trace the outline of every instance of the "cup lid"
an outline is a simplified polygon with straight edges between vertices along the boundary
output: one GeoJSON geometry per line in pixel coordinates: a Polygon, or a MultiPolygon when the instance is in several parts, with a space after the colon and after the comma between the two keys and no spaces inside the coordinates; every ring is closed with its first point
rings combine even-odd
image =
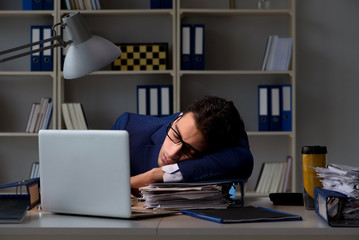
{"type": "Polygon", "coordinates": [[[327,154],[327,147],[325,146],[303,146],[302,149],[302,154],[327,154]]]}

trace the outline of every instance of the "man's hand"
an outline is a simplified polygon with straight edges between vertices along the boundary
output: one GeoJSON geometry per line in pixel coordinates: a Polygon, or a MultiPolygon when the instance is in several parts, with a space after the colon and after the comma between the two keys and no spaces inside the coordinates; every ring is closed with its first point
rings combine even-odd
{"type": "Polygon", "coordinates": [[[144,173],[131,177],[131,188],[138,188],[143,187],[152,183],[159,182],[163,182],[163,177],[164,173],[161,168],[154,168],[144,173]]]}

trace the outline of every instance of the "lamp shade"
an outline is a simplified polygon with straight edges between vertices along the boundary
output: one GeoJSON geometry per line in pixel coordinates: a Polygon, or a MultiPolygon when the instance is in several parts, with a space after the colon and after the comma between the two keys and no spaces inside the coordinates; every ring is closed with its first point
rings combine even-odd
{"type": "Polygon", "coordinates": [[[65,79],[72,79],[81,77],[100,69],[111,63],[121,55],[121,49],[111,42],[101,37],[93,35],[90,33],[84,20],[78,11],[64,17],[63,21],[65,24],[65,29],[69,37],[72,42],[67,52],[64,63],[63,75],[65,79]]]}

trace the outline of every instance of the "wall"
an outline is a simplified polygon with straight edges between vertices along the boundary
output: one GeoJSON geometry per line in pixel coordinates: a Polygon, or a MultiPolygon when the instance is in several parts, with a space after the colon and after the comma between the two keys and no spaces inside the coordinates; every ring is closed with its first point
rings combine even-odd
{"type": "MultiPolygon", "coordinates": [[[[310,145],[325,145],[328,149],[328,163],[340,163],[359,167],[358,158],[359,110],[357,105],[359,101],[359,63],[358,59],[359,51],[359,1],[353,0],[298,0],[296,9],[297,19],[297,150],[298,162],[301,164],[300,154],[301,146],[310,145]]],[[[302,186],[302,174],[296,174],[299,178],[298,183],[302,186]]],[[[301,165],[297,169],[301,171],[301,165]]]]}

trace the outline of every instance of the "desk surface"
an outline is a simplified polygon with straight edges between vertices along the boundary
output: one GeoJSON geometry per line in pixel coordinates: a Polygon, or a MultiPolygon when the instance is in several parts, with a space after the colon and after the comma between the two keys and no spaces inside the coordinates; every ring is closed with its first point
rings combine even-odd
{"type": "Polygon", "coordinates": [[[246,200],[246,205],[261,206],[300,215],[304,221],[250,223],[230,224],[221,224],[199,219],[185,215],[180,214],[172,216],[139,220],[131,220],[78,216],[64,215],[33,211],[29,211],[23,223],[17,224],[0,224],[0,239],[4,240],[9,239],[25,239],[29,240],[34,239],[40,240],[45,239],[117,239],[121,236],[127,239],[136,239],[146,237],[146,239],[181,239],[185,238],[206,239],[238,239],[238,235],[243,239],[287,239],[289,235],[291,240],[307,238],[305,240],[314,239],[359,239],[359,228],[333,228],[329,226],[321,219],[317,216],[313,210],[307,210],[303,207],[293,206],[273,206],[268,198],[250,198],[246,200]]]}

